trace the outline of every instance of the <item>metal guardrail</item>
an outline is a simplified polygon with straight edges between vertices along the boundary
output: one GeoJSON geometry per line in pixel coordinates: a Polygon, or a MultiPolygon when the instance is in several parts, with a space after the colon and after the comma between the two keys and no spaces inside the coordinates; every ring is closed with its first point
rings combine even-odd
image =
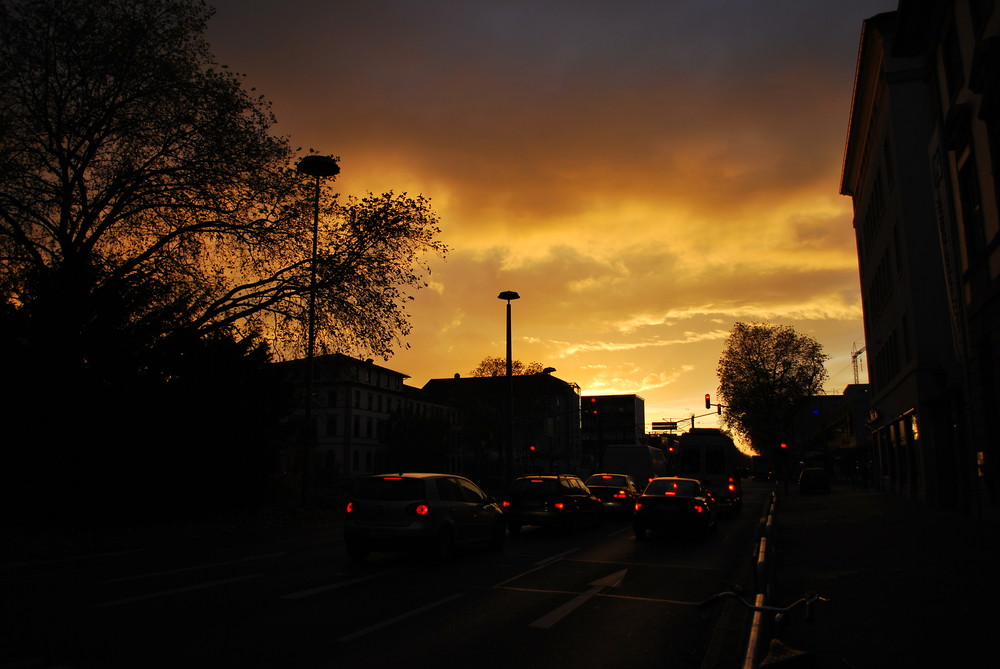
{"type": "MultiPolygon", "coordinates": [[[[772,492],[770,505],[760,520],[760,537],[757,548],[754,572],[755,607],[763,607],[767,605],[772,575],[772,554],[774,538],[774,521],[777,502],[776,492],[772,492]]],[[[742,669],[754,669],[762,656],[762,646],[767,644],[770,631],[765,628],[770,618],[760,610],[754,612],[743,662],[742,669]]]]}

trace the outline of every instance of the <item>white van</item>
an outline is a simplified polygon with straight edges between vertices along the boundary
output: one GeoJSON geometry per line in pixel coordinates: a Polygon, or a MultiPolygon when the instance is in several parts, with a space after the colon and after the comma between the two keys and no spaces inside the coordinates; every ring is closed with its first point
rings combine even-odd
{"type": "Polygon", "coordinates": [[[602,471],[607,473],[624,474],[631,476],[641,491],[645,488],[650,479],[666,475],[666,461],[662,450],[658,448],[639,444],[607,445],[604,455],[602,471]]]}
{"type": "Polygon", "coordinates": [[[736,512],[740,510],[742,503],[742,488],[739,470],[739,452],[731,438],[717,428],[693,428],[680,436],[679,443],[680,476],[699,479],[714,498],[720,510],[736,512]]]}

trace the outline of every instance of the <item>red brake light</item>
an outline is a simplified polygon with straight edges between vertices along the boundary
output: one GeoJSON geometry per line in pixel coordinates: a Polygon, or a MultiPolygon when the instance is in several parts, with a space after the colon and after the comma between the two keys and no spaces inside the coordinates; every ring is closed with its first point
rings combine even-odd
{"type": "Polygon", "coordinates": [[[510,502],[507,500],[503,500],[502,502],[502,506],[505,508],[510,507],[510,502]]]}
{"type": "Polygon", "coordinates": [[[667,496],[675,496],[677,493],[674,491],[666,491],[664,494],[667,496]]]}
{"type": "Polygon", "coordinates": [[[554,504],[554,508],[558,510],[562,510],[565,508],[565,504],[562,502],[557,502],[554,504]]]}
{"type": "Polygon", "coordinates": [[[346,513],[350,514],[351,513],[353,512],[353,502],[348,502],[346,508],[346,513]]]}
{"type": "Polygon", "coordinates": [[[417,502],[407,506],[406,511],[407,513],[418,516],[425,516],[429,514],[430,510],[429,506],[424,502],[417,502]]]}
{"type": "Polygon", "coordinates": [[[387,476],[383,477],[383,480],[402,480],[402,477],[396,476],[387,476]]]}
{"type": "Polygon", "coordinates": [[[530,483],[542,483],[544,482],[540,479],[532,479],[531,478],[530,483]]]}
{"type": "Polygon", "coordinates": [[[625,491],[623,490],[619,490],[618,492],[614,494],[614,498],[619,499],[625,499],[627,496],[625,491]]]}
{"type": "Polygon", "coordinates": [[[636,502],[635,505],[635,510],[638,511],[641,509],[642,505],[640,502],[636,502]]]}
{"type": "Polygon", "coordinates": [[[604,480],[608,480],[612,478],[612,476],[610,475],[603,475],[601,478],[604,480]]]}
{"type": "Polygon", "coordinates": [[[729,491],[731,492],[735,491],[735,487],[736,487],[734,484],[730,483],[728,487],[729,491]]]}
{"type": "Polygon", "coordinates": [[[705,508],[701,505],[696,505],[693,507],[696,512],[700,514],[700,513],[704,512],[705,508]]]}

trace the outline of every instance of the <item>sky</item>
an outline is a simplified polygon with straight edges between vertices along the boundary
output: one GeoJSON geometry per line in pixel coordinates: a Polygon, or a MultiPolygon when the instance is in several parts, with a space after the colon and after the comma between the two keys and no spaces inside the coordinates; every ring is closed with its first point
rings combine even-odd
{"type": "MultiPolygon", "coordinates": [[[[421,388],[428,379],[467,375],[487,356],[506,356],[506,302],[496,297],[504,290],[521,295],[512,305],[512,357],[556,369],[553,376],[579,385],[583,395],[636,394],[644,399],[646,423],[705,415],[704,394],[716,401],[717,363],[733,324],[740,321],[786,325],[819,341],[828,357],[826,393],[839,395],[854,379],[853,352],[865,346],[850,198],[838,194],[862,20],[897,7],[894,0],[208,0],[217,10],[206,33],[217,61],[246,76],[246,85],[269,100],[278,121],[273,130],[297,147],[339,157],[342,172],[330,187],[343,196],[392,191],[426,195],[441,220],[441,239],[451,249],[445,259],[430,257],[432,274],[409,308],[413,330],[395,356],[380,364],[410,376],[407,384],[421,388]]],[[[867,383],[867,360],[857,357],[859,382],[867,383]]],[[[696,421],[701,428],[718,424],[711,414],[696,421]]]]}

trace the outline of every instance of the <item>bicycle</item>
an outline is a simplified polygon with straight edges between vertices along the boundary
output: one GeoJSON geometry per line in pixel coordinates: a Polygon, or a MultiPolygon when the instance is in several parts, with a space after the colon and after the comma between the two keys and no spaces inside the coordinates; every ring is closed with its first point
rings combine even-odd
{"type": "MultiPolygon", "coordinates": [[[[733,591],[721,592],[699,603],[696,608],[704,609],[726,599],[734,599],[755,614],[744,662],[743,669],[795,669],[815,666],[815,656],[808,651],[797,650],[784,644],[776,637],[778,630],[785,622],[786,617],[794,610],[802,606],[805,610],[805,621],[813,621],[813,609],[818,602],[826,602],[830,600],[814,592],[808,592],[787,606],[781,607],[749,602],[743,597],[741,589],[737,588],[733,591]],[[755,660],[759,654],[758,648],[761,638],[765,615],[770,615],[772,626],[767,652],[758,664],[755,660]]],[[[758,594],[758,599],[763,601],[763,597],[758,594]]]]}

